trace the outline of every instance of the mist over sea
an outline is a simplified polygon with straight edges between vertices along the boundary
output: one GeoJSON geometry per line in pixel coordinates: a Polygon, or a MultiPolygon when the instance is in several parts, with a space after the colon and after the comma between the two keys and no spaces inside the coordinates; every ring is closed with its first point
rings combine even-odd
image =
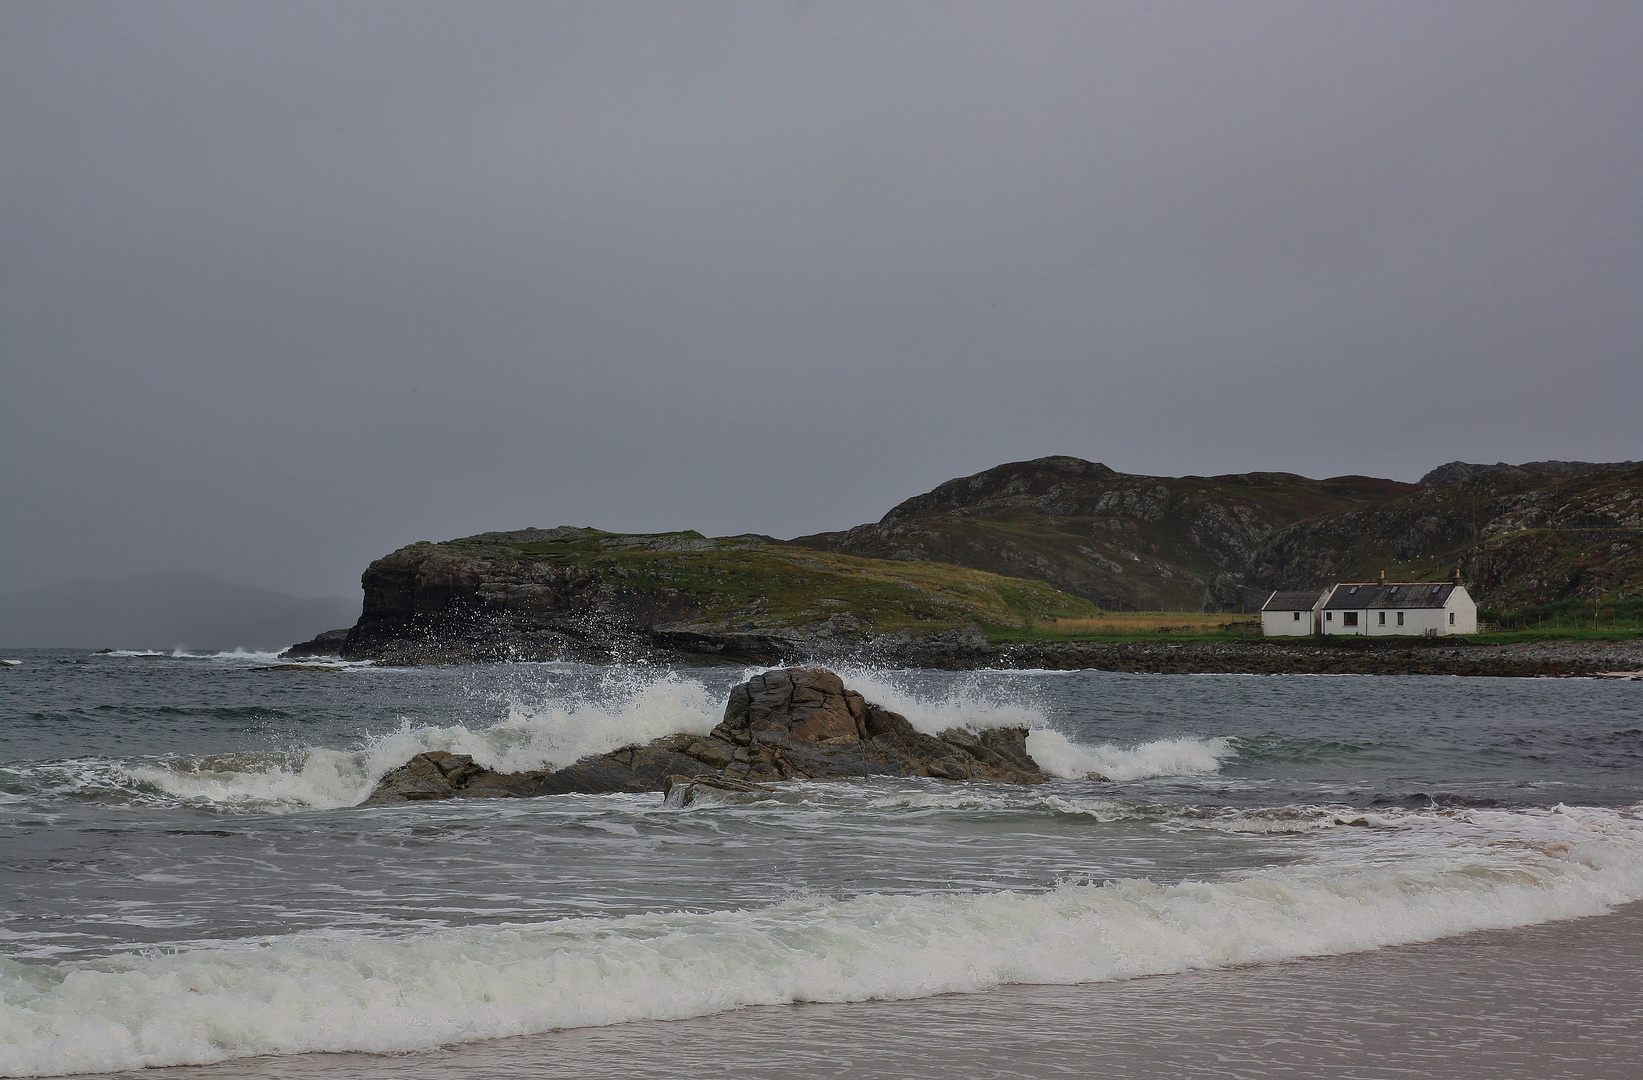
{"type": "MultiPolygon", "coordinates": [[[[543,664],[398,668],[329,664],[280,670],[271,655],[9,651],[0,686],[0,1075],[80,1074],[221,1063],[201,1076],[660,1075],[735,1047],[741,1075],[810,1075],[794,1048],[838,1049],[841,1075],[1045,1075],[1077,1061],[1043,1058],[1043,1048],[1121,1056],[1142,1074],[1169,1075],[1162,1048],[1208,1020],[1204,1002],[1252,1002],[1239,1017],[1303,1015],[1323,1001],[1405,1000],[1405,1010],[1441,1009],[1467,979],[1491,987],[1544,983],[1532,960],[1579,965],[1593,1015],[1637,979],[1643,882],[1643,684],[1616,681],[841,670],[846,682],[925,729],[1028,725],[1029,751],[1055,779],[1035,787],[889,779],[794,783],[674,809],[655,793],[357,807],[379,778],[423,749],[454,749],[496,769],[544,768],[678,731],[707,732],[743,671],[543,664]],[[1424,949],[1420,979],[1399,974],[1405,945],[1424,949]],[[762,1046],[785,1063],[762,1072],[747,1063],[762,1046]],[[884,1039],[877,1072],[851,1057],[884,1039]]],[[[1574,1057],[1564,1072],[1477,1035],[1464,1054],[1480,1075],[1597,1075],[1574,1057]]],[[[1636,1025],[1596,1026],[1618,1061],[1643,1050],[1636,1025]]],[[[1244,1073],[1209,1054],[1203,1075],[1244,1073]]],[[[1232,1003],[1215,1023],[1236,1038],[1232,1003]]]]}

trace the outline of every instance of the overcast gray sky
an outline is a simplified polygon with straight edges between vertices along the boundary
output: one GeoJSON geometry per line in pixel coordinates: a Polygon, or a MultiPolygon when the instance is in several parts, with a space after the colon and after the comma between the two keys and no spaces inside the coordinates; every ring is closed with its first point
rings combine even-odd
{"type": "Polygon", "coordinates": [[[872,521],[903,497],[1003,461],[1063,452],[1158,475],[1260,469],[1414,477],[1448,459],[1643,458],[1643,3],[661,3],[18,3],[0,4],[0,591],[89,574],[188,569],[305,595],[353,592],[366,561],[407,542],[530,525],[796,534],[872,521]]]}

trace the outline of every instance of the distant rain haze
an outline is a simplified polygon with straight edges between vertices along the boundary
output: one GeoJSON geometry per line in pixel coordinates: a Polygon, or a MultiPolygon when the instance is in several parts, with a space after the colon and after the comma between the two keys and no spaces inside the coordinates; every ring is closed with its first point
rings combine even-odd
{"type": "Polygon", "coordinates": [[[300,596],[354,596],[366,562],[408,542],[533,525],[796,535],[874,520],[902,498],[1003,461],[1066,453],[1154,475],[1269,470],[1414,478],[1444,461],[1643,458],[1643,3],[748,3],[629,4],[159,3],[5,3],[0,19],[0,594],[76,578],[195,572],[300,596]]]}

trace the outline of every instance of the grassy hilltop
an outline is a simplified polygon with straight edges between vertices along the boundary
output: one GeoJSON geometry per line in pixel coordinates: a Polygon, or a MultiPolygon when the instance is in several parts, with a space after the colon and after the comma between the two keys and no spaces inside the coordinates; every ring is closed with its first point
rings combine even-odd
{"type": "Polygon", "coordinates": [[[614,588],[655,598],[679,617],[666,620],[668,628],[723,631],[815,631],[827,626],[837,633],[913,631],[922,634],[973,626],[995,634],[1026,631],[1061,620],[1091,619],[1097,615],[1096,605],[1038,581],[939,563],[900,562],[809,550],[751,537],[709,539],[693,531],[644,535],[624,535],[588,530],[555,530],[552,539],[511,544],[519,560],[532,560],[599,578],[614,588]]]}
{"type": "Polygon", "coordinates": [[[363,577],[365,609],[342,650],[344,655],[422,660],[642,656],[659,649],[732,658],[787,652],[852,650],[885,639],[932,639],[954,632],[971,644],[1026,634],[1059,621],[1097,618],[1096,605],[1039,581],[942,564],[879,560],[794,547],[763,537],[708,538],[694,532],[630,535],[568,527],[481,535],[440,543],[416,543],[373,562],[363,577]]]}

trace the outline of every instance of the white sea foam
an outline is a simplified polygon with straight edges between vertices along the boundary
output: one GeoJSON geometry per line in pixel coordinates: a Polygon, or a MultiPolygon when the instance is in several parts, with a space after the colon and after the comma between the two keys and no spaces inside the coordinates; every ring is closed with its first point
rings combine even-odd
{"type": "Polygon", "coordinates": [[[987,690],[981,677],[954,681],[941,697],[930,697],[903,688],[893,676],[873,669],[841,668],[847,684],[861,691],[868,700],[905,715],[917,730],[934,735],[957,726],[977,731],[1005,727],[1029,728],[1027,751],[1048,775],[1072,779],[1094,777],[1123,781],[1156,777],[1204,775],[1218,771],[1221,761],[1236,753],[1227,739],[1185,737],[1148,742],[1134,747],[1079,744],[1052,728],[1043,711],[1030,701],[1002,700],[987,690]]]}
{"type": "Polygon", "coordinates": [[[315,748],[294,754],[232,755],[168,760],[160,763],[124,766],[121,771],[135,783],[177,799],[209,803],[225,807],[273,811],[296,809],[331,809],[359,804],[385,772],[408,759],[409,754],[390,761],[398,747],[385,756],[372,749],[359,751],[315,748]]]}
{"type": "Polygon", "coordinates": [[[1399,850],[1383,844],[1375,853],[1165,886],[1143,879],[1063,886],[1049,891],[802,898],[762,909],[559,920],[382,937],[331,931],[46,966],[0,962],[0,1074],[18,1076],[208,1062],[256,1054],[354,1050],[381,1052],[643,1018],[684,1018],[751,1004],[912,998],[1019,983],[1089,982],[1337,953],[1588,915],[1643,897],[1643,828],[1637,810],[1563,809],[1410,817],[1399,850]]]}
{"type": "Polygon", "coordinates": [[[937,734],[955,727],[962,727],[977,731],[1006,727],[1042,728],[1048,723],[1044,713],[1030,702],[1000,699],[986,690],[979,678],[961,679],[950,683],[944,693],[937,698],[910,690],[897,683],[894,675],[873,669],[843,665],[837,669],[848,687],[860,691],[868,701],[904,715],[916,730],[929,734],[937,734]]]}
{"type": "MultiPolygon", "coordinates": [[[[936,810],[1006,814],[1047,814],[1086,817],[1101,822],[1141,822],[1172,830],[1200,829],[1237,834],[1293,835],[1338,828],[1394,828],[1406,826],[1417,813],[1429,816],[1451,812],[1390,809],[1374,813],[1342,805],[1296,805],[1255,809],[1185,806],[1130,801],[1122,798],[1066,793],[1039,787],[1015,788],[986,785],[941,785],[881,792],[855,804],[869,810],[936,810]]],[[[817,785],[824,797],[836,794],[824,785],[817,785]]],[[[859,797],[859,793],[844,789],[840,794],[859,797]]]]}
{"type": "Polygon", "coordinates": [[[1090,745],[1075,743],[1059,732],[1048,728],[1029,731],[1026,750],[1047,774],[1065,778],[1097,778],[1118,781],[1129,781],[1159,777],[1205,775],[1217,772],[1222,761],[1236,752],[1228,739],[1186,737],[1158,740],[1126,748],[1106,744],[1090,745]]]}
{"type": "Polygon", "coordinates": [[[186,659],[233,663],[270,664],[274,663],[304,666],[319,662],[325,666],[368,667],[377,666],[375,660],[345,661],[336,656],[304,658],[289,661],[280,650],[260,650],[237,647],[231,650],[190,652],[179,650],[168,655],[186,659]]]}
{"type": "MultiPolygon", "coordinates": [[[[233,755],[180,759],[121,767],[133,782],[175,798],[255,810],[332,809],[359,804],[386,773],[423,751],[438,750],[469,755],[482,766],[509,772],[560,768],[587,757],[677,733],[707,734],[722,717],[722,698],[701,683],[672,672],[613,668],[599,685],[576,696],[529,704],[513,703],[501,721],[488,725],[406,726],[353,749],[318,747],[290,754],[233,755]]],[[[953,728],[1029,727],[1027,751],[1050,776],[1077,779],[1096,777],[1120,781],[1214,773],[1234,751],[1227,739],[1173,738],[1128,747],[1078,744],[1048,726],[1044,715],[1032,705],[992,699],[973,684],[962,684],[938,698],[923,697],[872,671],[848,671],[845,678],[873,701],[904,714],[921,732],[936,733],[953,728]]]]}
{"type": "Polygon", "coordinates": [[[1139,802],[1119,797],[1071,793],[1044,787],[1005,787],[990,785],[943,785],[884,791],[862,800],[859,792],[816,785],[822,798],[855,796],[857,808],[890,812],[899,809],[1036,815],[1066,815],[1090,818],[1101,823],[1130,822],[1149,824],[1170,831],[1201,830],[1234,834],[1297,835],[1336,829],[1401,829],[1447,820],[1469,820],[1470,810],[1418,810],[1390,808],[1374,812],[1343,805],[1294,805],[1256,808],[1208,807],[1139,802]]]}
{"type": "Polygon", "coordinates": [[[506,771],[563,767],[583,758],[677,733],[708,734],[724,716],[724,701],[699,683],[667,673],[621,692],[584,703],[554,703],[531,708],[512,707],[505,721],[485,734],[500,750],[494,760],[473,755],[483,764],[506,771]]]}
{"type": "Polygon", "coordinates": [[[723,704],[699,683],[665,672],[635,677],[628,672],[613,672],[601,686],[576,699],[532,706],[513,705],[503,720],[490,726],[404,726],[357,749],[314,748],[296,754],[231,755],[130,766],[125,770],[134,781],[177,798],[264,810],[344,807],[359,804],[386,773],[422,751],[437,750],[470,755],[480,765],[506,772],[559,768],[586,757],[675,733],[707,734],[722,717],[723,704]]]}
{"type": "Polygon", "coordinates": [[[179,645],[170,651],[113,649],[103,655],[120,658],[153,658],[162,657],[174,659],[231,661],[265,663],[280,660],[280,651],[253,650],[242,647],[218,651],[191,650],[179,645]]]}

